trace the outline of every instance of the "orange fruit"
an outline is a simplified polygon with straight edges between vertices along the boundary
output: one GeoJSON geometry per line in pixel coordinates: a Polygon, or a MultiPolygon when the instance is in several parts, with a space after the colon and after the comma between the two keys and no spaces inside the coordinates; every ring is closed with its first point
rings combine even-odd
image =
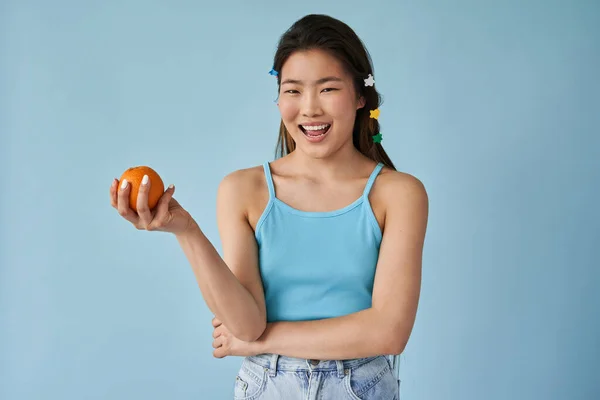
{"type": "Polygon", "coordinates": [[[136,166],[128,169],[123,173],[119,180],[119,189],[123,179],[126,179],[130,186],[129,205],[131,209],[137,212],[137,203],[138,191],[141,185],[144,175],[148,175],[149,178],[150,188],[148,195],[148,203],[150,210],[154,209],[164,192],[164,185],[162,179],[155,170],[147,166],[136,166]]]}

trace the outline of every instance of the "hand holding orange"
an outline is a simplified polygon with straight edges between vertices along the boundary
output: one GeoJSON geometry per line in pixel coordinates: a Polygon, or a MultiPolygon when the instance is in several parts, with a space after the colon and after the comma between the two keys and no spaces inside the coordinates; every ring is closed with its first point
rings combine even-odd
{"type": "Polygon", "coordinates": [[[123,173],[119,180],[119,186],[125,181],[131,186],[129,197],[129,206],[132,210],[137,212],[137,203],[138,193],[144,179],[147,179],[151,182],[148,194],[148,208],[153,211],[164,191],[164,184],[158,173],[153,169],[147,166],[136,166],[128,169],[123,173]]]}
{"type": "Polygon", "coordinates": [[[163,181],[155,170],[147,166],[138,166],[127,169],[119,180],[114,179],[110,189],[111,204],[123,218],[132,223],[139,230],[155,230],[179,234],[184,233],[195,226],[193,219],[187,211],[183,209],[173,197],[175,189],[171,184],[165,192],[163,181]]]}

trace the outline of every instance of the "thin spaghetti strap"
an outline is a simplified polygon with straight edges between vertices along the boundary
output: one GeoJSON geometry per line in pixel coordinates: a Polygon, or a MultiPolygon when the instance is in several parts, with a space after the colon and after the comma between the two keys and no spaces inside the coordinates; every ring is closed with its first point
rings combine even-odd
{"type": "Polygon", "coordinates": [[[371,174],[364,190],[363,195],[364,197],[368,197],[368,196],[377,176],[381,170],[383,168],[384,164],[380,162],[375,168],[371,174]]]}
{"type": "Polygon", "coordinates": [[[269,162],[265,162],[263,165],[266,180],[269,192],[270,199],[274,199],[275,197],[274,183],[273,182],[269,164],[269,162]]]}

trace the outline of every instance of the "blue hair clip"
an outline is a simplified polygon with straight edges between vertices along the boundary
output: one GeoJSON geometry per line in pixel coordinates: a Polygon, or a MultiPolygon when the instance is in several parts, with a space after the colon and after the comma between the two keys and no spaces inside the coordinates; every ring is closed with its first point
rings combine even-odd
{"type": "Polygon", "coordinates": [[[275,70],[273,69],[272,68],[269,72],[270,75],[277,76],[278,74],[279,73],[275,70]]]}

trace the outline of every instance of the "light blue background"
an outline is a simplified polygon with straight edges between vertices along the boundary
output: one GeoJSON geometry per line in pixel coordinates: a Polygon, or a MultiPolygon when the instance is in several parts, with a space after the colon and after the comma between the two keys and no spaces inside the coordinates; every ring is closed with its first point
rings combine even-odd
{"type": "Polygon", "coordinates": [[[350,24],[365,42],[374,59],[376,84],[384,97],[381,119],[385,147],[399,168],[422,179],[430,195],[430,219],[425,248],[422,297],[414,332],[401,360],[402,398],[423,400],[566,399],[600,399],[599,223],[600,145],[600,4],[596,1],[523,1],[327,2],[269,2],[118,1],[102,2],[5,0],[0,2],[0,166],[2,187],[0,221],[0,399],[230,399],[240,358],[213,359],[211,316],[177,241],[167,234],[138,232],[109,206],[108,187],[130,165],[147,164],[155,167],[166,181],[177,185],[176,197],[194,215],[209,238],[221,249],[215,221],[215,196],[218,183],[227,173],[272,159],[279,123],[274,79],[268,74],[279,35],[301,16],[313,12],[330,14],[350,24]]]}

